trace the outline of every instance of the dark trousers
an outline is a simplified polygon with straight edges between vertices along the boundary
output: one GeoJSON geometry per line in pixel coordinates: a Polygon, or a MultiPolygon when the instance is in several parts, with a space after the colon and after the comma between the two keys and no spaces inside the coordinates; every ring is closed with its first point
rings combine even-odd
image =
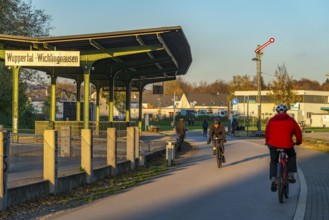
{"type": "Polygon", "coordinates": [[[180,151],[181,151],[182,146],[185,138],[185,135],[178,135],[178,141],[177,150],[180,151]]]}
{"type": "Polygon", "coordinates": [[[207,128],[203,128],[203,136],[206,137],[207,137],[207,128]]]}
{"type": "MultiPolygon", "coordinates": [[[[279,153],[277,150],[278,149],[270,146],[269,145],[271,161],[270,164],[270,180],[272,177],[276,177],[277,173],[277,164],[280,151],[279,153]]],[[[287,167],[288,173],[291,172],[297,172],[296,155],[295,149],[294,148],[290,148],[286,150],[287,155],[288,155],[287,167]]]]}

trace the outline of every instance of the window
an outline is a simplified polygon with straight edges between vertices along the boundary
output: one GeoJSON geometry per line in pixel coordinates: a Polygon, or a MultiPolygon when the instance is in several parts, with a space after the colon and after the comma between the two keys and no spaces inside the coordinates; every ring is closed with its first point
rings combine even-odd
{"type": "Polygon", "coordinates": [[[304,97],[304,102],[307,103],[328,103],[328,96],[324,96],[310,95],[306,95],[302,97],[304,97]]]}
{"type": "Polygon", "coordinates": [[[312,114],[311,112],[307,112],[307,119],[310,119],[312,114]]]}

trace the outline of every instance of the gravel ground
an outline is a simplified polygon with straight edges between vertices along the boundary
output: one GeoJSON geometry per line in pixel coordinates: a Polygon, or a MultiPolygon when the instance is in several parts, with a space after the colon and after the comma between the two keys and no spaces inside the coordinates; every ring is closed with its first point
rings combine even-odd
{"type": "MultiPolygon", "coordinates": [[[[139,184],[171,170],[166,166],[165,156],[161,156],[151,161],[144,167],[140,167],[137,169],[118,176],[101,180],[91,184],[82,186],[71,191],[48,197],[16,205],[0,213],[0,219],[6,219],[10,220],[15,219],[45,219],[53,214],[66,211],[70,209],[78,207],[104,197],[125,191],[128,188],[139,184]]],[[[182,161],[187,158],[190,153],[193,149],[193,147],[185,142],[182,152],[177,153],[178,161],[182,161]]]]}

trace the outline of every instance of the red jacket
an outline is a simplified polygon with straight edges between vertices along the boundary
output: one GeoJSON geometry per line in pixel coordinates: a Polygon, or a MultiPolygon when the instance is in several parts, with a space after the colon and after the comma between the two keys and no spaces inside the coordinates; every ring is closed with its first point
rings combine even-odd
{"type": "Polygon", "coordinates": [[[302,135],[301,130],[299,126],[294,119],[287,114],[285,113],[280,113],[282,114],[278,114],[270,119],[266,127],[265,133],[265,137],[266,143],[274,147],[279,148],[291,148],[294,146],[294,142],[293,137],[294,135],[296,138],[296,143],[301,145],[302,141],[302,135]]]}

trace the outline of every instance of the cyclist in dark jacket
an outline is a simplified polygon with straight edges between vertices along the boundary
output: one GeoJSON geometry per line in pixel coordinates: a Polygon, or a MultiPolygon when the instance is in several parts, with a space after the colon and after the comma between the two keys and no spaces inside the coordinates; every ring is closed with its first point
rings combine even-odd
{"type": "Polygon", "coordinates": [[[288,109],[286,105],[280,103],[276,108],[277,114],[270,119],[266,127],[265,134],[265,141],[270,150],[270,154],[271,160],[270,165],[270,169],[271,189],[273,192],[277,190],[275,179],[276,179],[277,163],[279,155],[278,149],[285,149],[288,156],[287,168],[288,170],[288,181],[292,183],[296,181],[294,177],[294,173],[297,172],[296,157],[296,153],[294,147],[293,135],[295,136],[297,145],[302,144],[302,135],[301,130],[299,126],[295,120],[286,113],[288,109]]]}
{"type": "MultiPolygon", "coordinates": [[[[216,137],[220,139],[220,140],[224,147],[224,144],[226,141],[226,133],[225,128],[219,121],[219,119],[215,118],[212,125],[209,130],[208,140],[207,144],[210,144],[213,138],[214,139],[216,137]]],[[[214,141],[213,144],[213,154],[215,154],[214,145],[214,141]]],[[[225,158],[223,155],[223,162],[225,162],[225,158]]],[[[223,154],[224,152],[224,148],[223,149],[223,154]]]]}
{"type": "Polygon", "coordinates": [[[175,130],[176,128],[176,133],[179,139],[179,146],[177,148],[178,151],[181,151],[182,143],[184,142],[185,136],[187,130],[185,124],[184,119],[182,116],[177,123],[176,127],[175,130]]]}

